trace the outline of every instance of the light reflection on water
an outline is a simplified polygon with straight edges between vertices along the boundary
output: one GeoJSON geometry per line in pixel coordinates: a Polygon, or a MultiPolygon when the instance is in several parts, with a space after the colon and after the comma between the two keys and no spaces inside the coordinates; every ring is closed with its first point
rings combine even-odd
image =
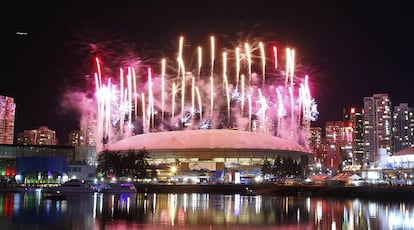
{"type": "Polygon", "coordinates": [[[135,229],[139,228],[152,229],[166,228],[181,229],[247,229],[251,228],[260,229],[276,228],[281,229],[414,229],[414,202],[371,201],[358,199],[340,199],[301,197],[263,196],[224,195],[214,194],[149,194],[145,196],[141,194],[85,194],[68,196],[66,200],[45,200],[40,193],[0,193],[0,229],[135,229]]]}

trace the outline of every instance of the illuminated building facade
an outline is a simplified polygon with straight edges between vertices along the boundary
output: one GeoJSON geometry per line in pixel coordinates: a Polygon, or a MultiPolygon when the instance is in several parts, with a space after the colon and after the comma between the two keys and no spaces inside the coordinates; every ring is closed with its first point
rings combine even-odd
{"type": "Polygon", "coordinates": [[[350,114],[349,119],[352,124],[353,136],[352,150],[353,158],[353,165],[360,166],[364,165],[363,164],[364,146],[365,146],[364,141],[364,132],[363,128],[364,120],[364,110],[360,109],[354,107],[350,109],[350,114]]]}
{"type": "Polygon", "coordinates": [[[346,121],[328,121],[325,126],[326,134],[326,140],[328,147],[328,156],[332,156],[330,161],[329,166],[334,172],[339,167],[343,168],[352,165],[352,160],[353,158],[352,153],[353,133],[352,122],[346,121]]]}
{"type": "Polygon", "coordinates": [[[395,153],[400,151],[409,147],[414,147],[414,117],[413,108],[408,106],[408,103],[400,103],[400,105],[394,107],[393,118],[393,152],[395,153]]]}
{"type": "Polygon", "coordinates": [[[82,134],[80,130],[74,130],[70,132],[68,136],[68,141],[69,145],[74,146],[85,146],[85,138],[82,134]]]}
{"type": "Polygon", "coordinates": [[[0,176],[15,176],[20,173],[24,176],[30,174],[34,177],[41,174],[42,179],[48,178],[48,172],[54,169],[56,169],[54,164],[60,159],[64,159],[68,167],[66,171],[62,172],[70,178],[72,178],[75,174],[78,178],[91,179],[91,172],[84,174],[85,170],[95,169],[96,163],[96,146],[77,146],[41,145],[18,145],[0,144],[0,176]],[[34,161],[43,162],[36,165],[34,161]],[[17,164],[20,159],[20,163],[25,162],[25,163],[17,165],[17,164]],[[34,173],[34,167],[37,167],[34,173]]]}
{"type": "Polygon", "coordinates": [[[14,131],[15,111],[16,105],[14,102],[14,98],[0,95],[0,144],[13,144],[14,138],[14,131]]]}
{"type": "Polygon", "coordinates": [[[365,144],[364,163],[364,167],[367,168],[374,166],[373,163],[381,160],[381,158],[391,154],[392,152],[392,127],[391,102],[390,97],[386,94],[375,94],[370,97],[364,97],[364,140],[365,144]]]}
{"type": "Polygon", "coordinates": [[[309,132],[309,148],[312,153],[313,157],[313,162],[317,163],[321,166],[316,168],[318,172],[322,171],[321,165],[326,165],[322,163],[324,162],[326,157],[324,157],[323,150],[324,148],[322,134],[322,128],[320,127],[310,127],[309,132]]]}
{"type": "Polygon", "coordinates": [[[309,132],[309,145],[311,149],[318,146],[322,144],[322,128],[320,127],[310,127],[309,132]]]}
{"type": "MultiPolygon", "coordinates": [[[[145,149],[149,155],[147,160],[149,164],[155,167],[162,166],[172,166],[178,164],[178,171],[185,173],[201,170],[205,170],[209,172],[215,172],[213,178],[220,174],[220,180],[237,183],[232,175],[232,172],[237,172],[245,175],[246,173],[259,174],[265,159],[269,160],[273,164],[276,158],[290,157],[293,161],[302,163],[305,172],[310,161],[312,163],[312,155],[307,148],[300,145],[296,142],[266,134],[235,130],[223,129],[213,129],[211,130],[193,130],[162,132],[142,134],[133,136],[110,145],[104,150],[110,153],[120,153],[137,152],[145,149]]],[[[164,175],[159,174],[157,178],[161,180],[164,175]]],[[[179,175],[175,171],[173,175],[179,175]]]]}
{"type": "Polygon", "coordinates": [[[91,128],[87,128],[87,129],[78,130],[74,130],[69,133],[68,137],[68,141],[69,145],[74,146],[95,146],[95,140],[93,136],[94,133],[93,132],[91,128]]]}
{"type": "Polygon", "coordinates": [[[36,130],[25,130],[22,132],[18,133],[17,142],[17,144],[22,145],[57,145],[57,143],[56,132],[52,130],[45,126],[41,126],[36,130]]]}
{"type": "Polygon", "coordinates": [[[85,146],[96,146],[96,140],[95,136],[96,132],[95,127],[97,126],[96,121],[92,115],[91,114],[87,114],[89,115],[82,117],[81,122],[80,132],[81,134],[84,138],[84,142],[85,146]]]}

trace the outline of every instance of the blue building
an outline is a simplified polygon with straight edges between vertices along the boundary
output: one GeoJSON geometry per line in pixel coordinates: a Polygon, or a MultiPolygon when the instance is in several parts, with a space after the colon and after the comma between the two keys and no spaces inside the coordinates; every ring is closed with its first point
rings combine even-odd
{"type": "Polygon", "coordinates": [[[68,161],[67,157],[58,157],[36,156],[28,156],[24,157],[16,157],[16,179],[17,183],[32,184],[42,184],[61,183],[63,178],[68,171],[68,161]]]}
{"type": "Polygon", "coordinates": [[[46,145],[18,145],[0,144],[0,161],[8,162],[6,164],[16,167],[7,171],[14,172],[13,175],[6,175],[9,177],[15,177],[18,183],[42,184],[60,183],[74,177],[84,180],[90,180],[94,178],[94,170],[96,166],[96,146],[68,146],[46,145]]]}

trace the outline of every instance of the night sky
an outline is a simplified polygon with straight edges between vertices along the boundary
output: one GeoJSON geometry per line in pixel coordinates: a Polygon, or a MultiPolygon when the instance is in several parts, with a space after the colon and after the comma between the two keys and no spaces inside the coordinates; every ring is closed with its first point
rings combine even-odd
{"type": "Polygon", "coordinates": [[[67,111],[60,106],[64,92],[72,90],[90,91],[93,87],[93,80],[89,76],[94,71],[92,63],[94,53],[99,53],[108,61],[107,68],[122,56],[140,57],[143,61],[160,60],[163,54],[172,57],[177,50],[178,36],[184,36],[188,45],[201,45],[208,49],[210,35],[216,36],[217,43],[233,49],[229,42],[245,41],[248,37],[274,42],[282,46],[295,48],[298,62],[309,74],[313,85],[312,94],[318,105],[319,119],[311,125],[323,127],[325,121],[341,120],[343,108],[363,105],[363,97],[378,93],[388,93],[394,105],[405,103],[414,106],[413,29],[414,20],[409,1],[151,1],[115,1],[111,4],[104,1],[72,1],[51,5],[37,1],[33,3],[14,1],[11,8],[5,9],[2,18],[3,40],[2,54],[3,58],[3,79],[0,85],[0,95],[15,97],[16,109],[15,132],[37,128],[43,124],[56,131],[61,144],[67,143],[67,135],[70,130],[79,129],[77,111],[67,111]]]}

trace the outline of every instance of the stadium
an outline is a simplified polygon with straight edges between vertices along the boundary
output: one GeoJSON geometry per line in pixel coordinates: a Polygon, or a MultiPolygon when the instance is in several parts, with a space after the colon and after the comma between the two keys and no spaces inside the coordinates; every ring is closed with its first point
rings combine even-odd
{"type": "Polygon", "coordinates": [[[168,170],[179,162],[178,170],[181,172],[166,170],[160,173],[162,179],[174,177],[182,179],[183,176],[189,176],[189,172],[200,171],[204,171],[213,173],[208,177],[214,177],[223,182],[235,182],[238,176],[247,178],[259,175],[264,161],[266,159],[273,163],[278,156],[282,158],[289,157],[303,165],[307,166],[311,159],[312,155],[307,149],[295,142],[273,136],[268,134],[226,129],[213,129],[209,130],[190,130],[163,132],[143,134],[130,137],[107,146],[104,150],[110,152],[125,152],[146,150],[149,154],[148,163],[154,166],[167,166],[168,170]]]}

